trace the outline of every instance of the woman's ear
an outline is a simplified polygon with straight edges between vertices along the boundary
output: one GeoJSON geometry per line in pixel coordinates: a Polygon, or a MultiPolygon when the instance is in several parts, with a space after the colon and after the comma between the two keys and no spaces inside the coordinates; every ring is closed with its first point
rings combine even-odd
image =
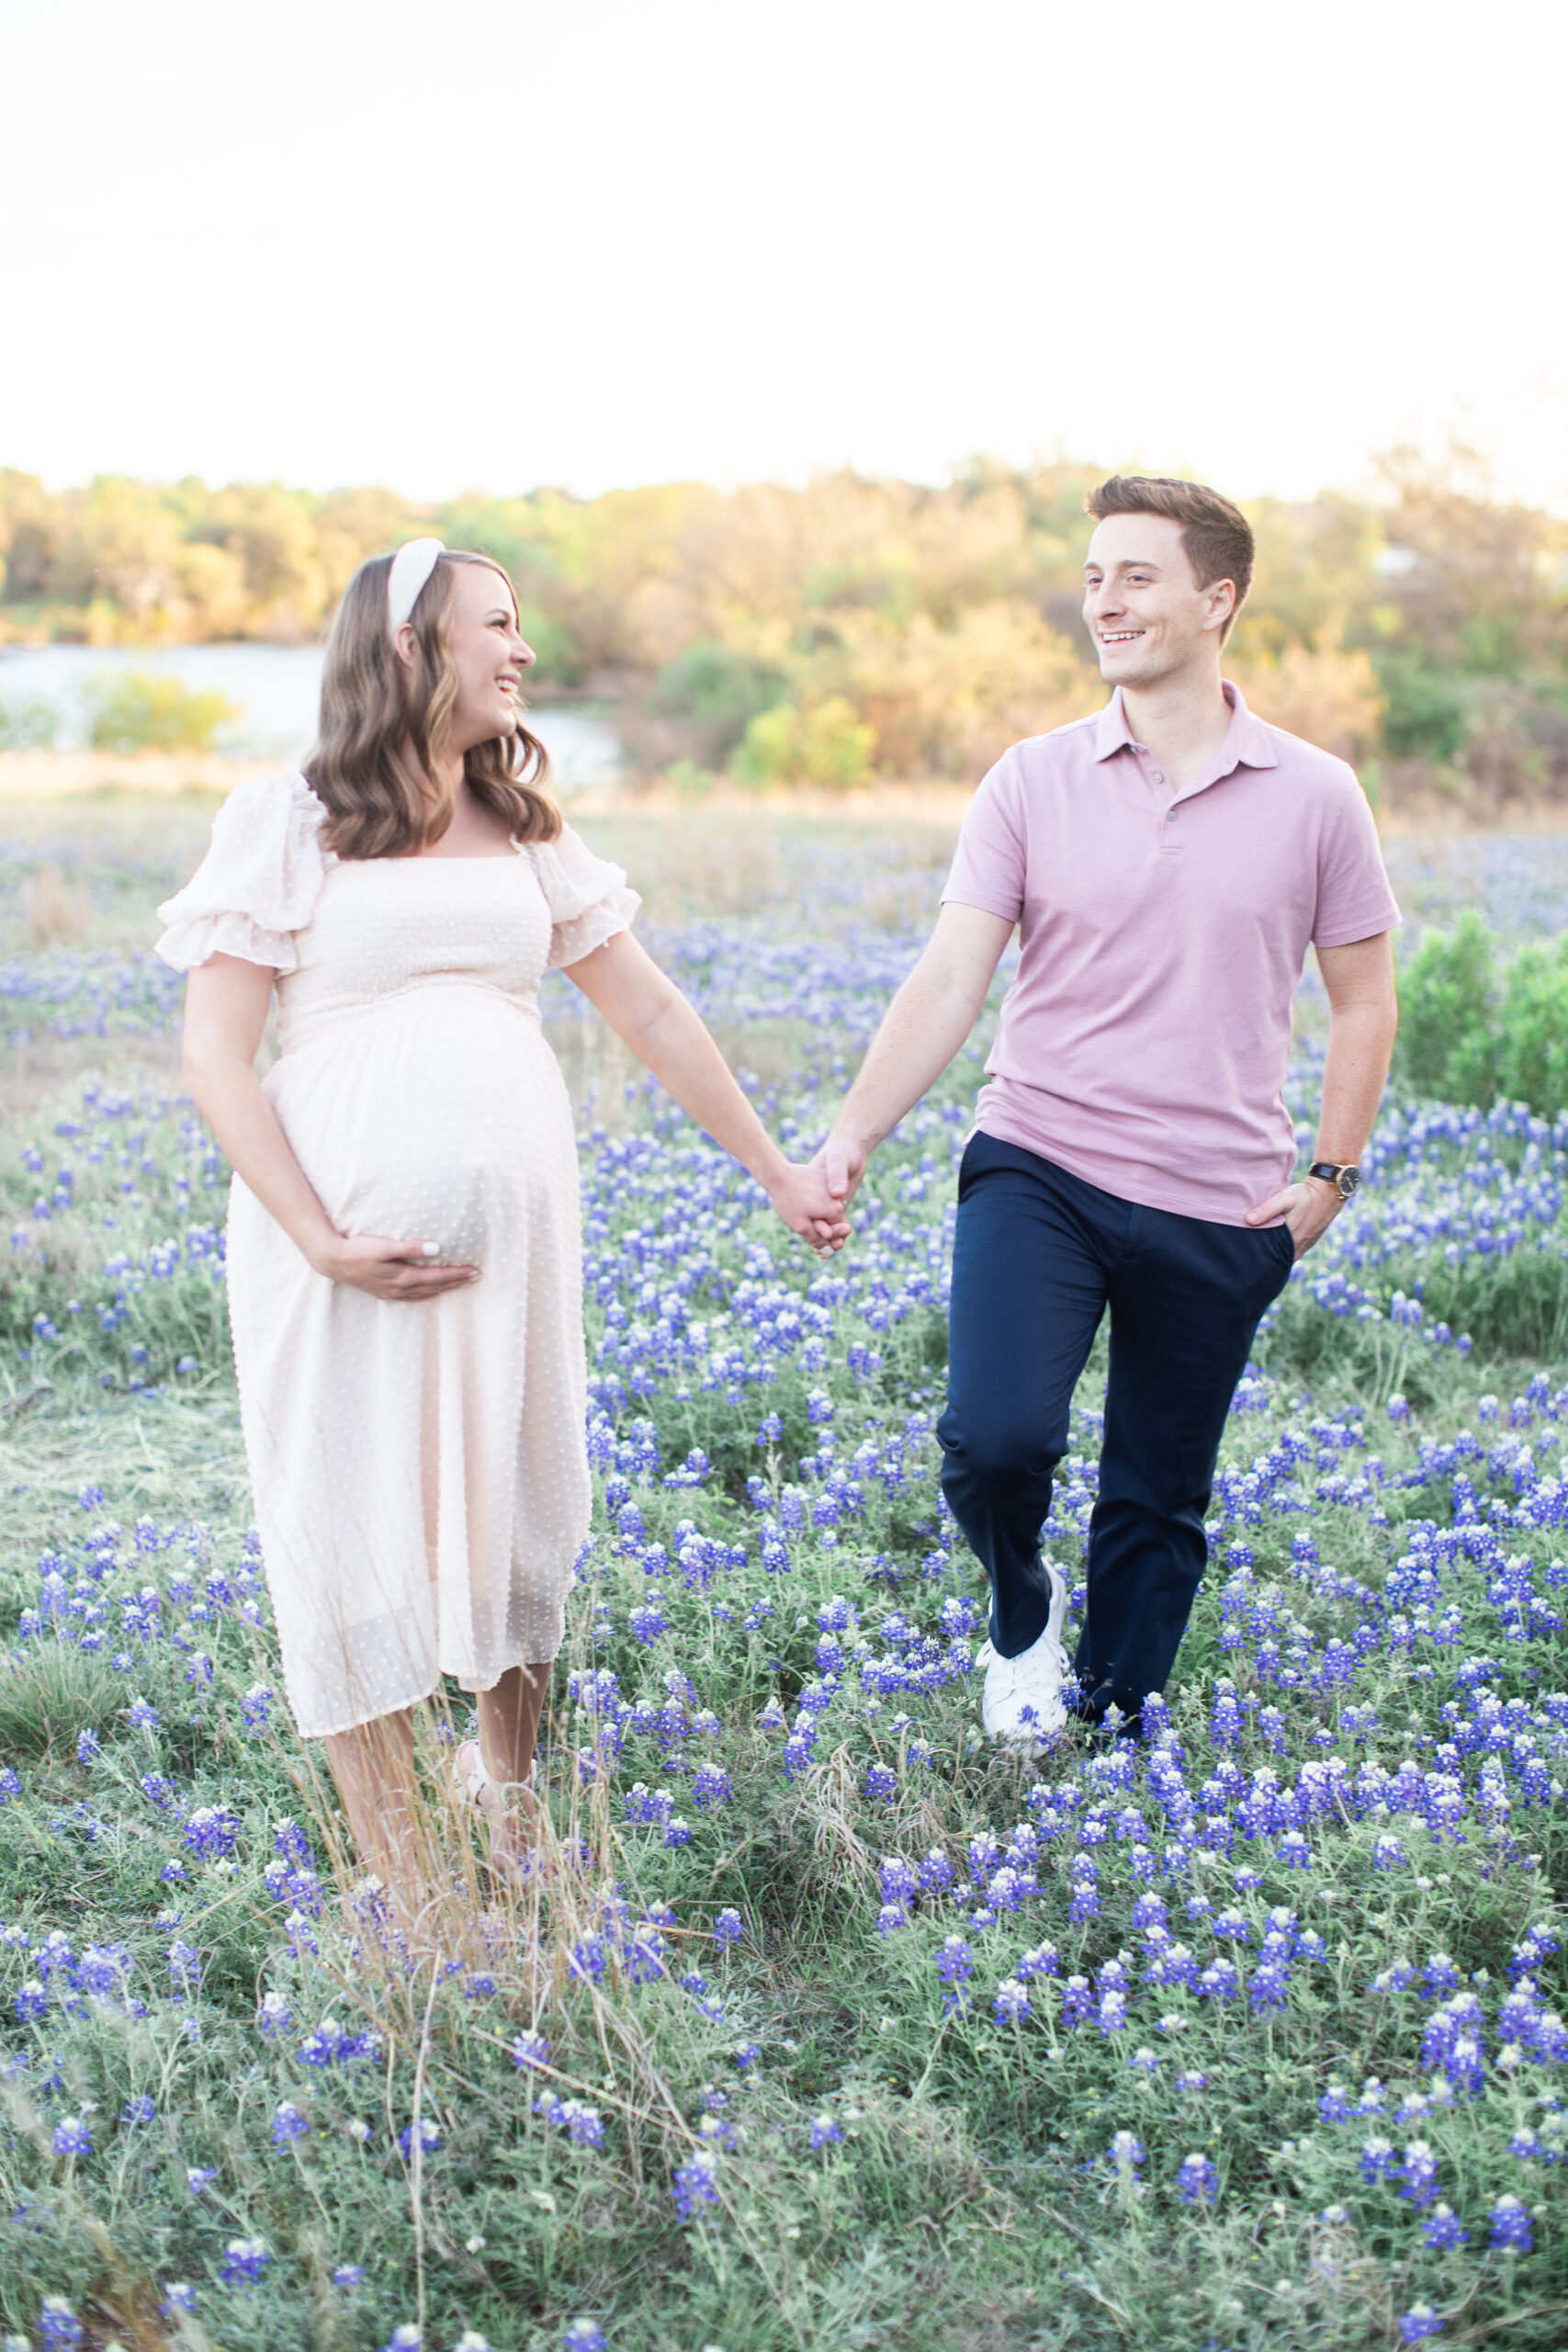
{"type": "Polygon", "coordinates": [[[417,655],[417,642],[412,622],[405,621],[399,627],[393,640],[395,655],[403,667],[412,673],[417,655]]]}

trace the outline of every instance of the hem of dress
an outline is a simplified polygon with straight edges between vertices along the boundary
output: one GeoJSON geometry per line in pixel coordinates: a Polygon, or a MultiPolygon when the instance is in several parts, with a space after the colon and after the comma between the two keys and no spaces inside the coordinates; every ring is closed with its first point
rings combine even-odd
{"type": "MultiPolygon", "coordinates": [[[[439,1687],[439,1680],[447,1678],[444,1668],[436,1683],[369,1714],[359,1715],[347,1722],[333,1724],[320,1729],[302,1727],[297,1712],[290,1702],[297,1736],[302,1739],[318,1740],[338,1736],[433,1701],[439,1687]]],[[[497,1669],[496,1680],[517,1666],[529,1669],[552,1667],[564,1645],[563,1641],[547,1659],[513,1658],[497,1669]]],[[[493,1682],[481,1685],[466,1680],[459,1673],[451,1677],[467,1694],[473,1695],[495,1686],[493,1682]]]]}

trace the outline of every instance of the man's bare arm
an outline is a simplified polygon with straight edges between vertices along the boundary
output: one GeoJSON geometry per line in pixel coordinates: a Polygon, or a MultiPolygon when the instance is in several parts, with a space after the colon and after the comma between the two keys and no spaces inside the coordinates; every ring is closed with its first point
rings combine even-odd
{"type": "Polygon", "coordinates": [[[953,902],[942,908],[933,935],[919,961],[894,997],[820,1155],[830,1193],[847,1205],[862,1182],[869,1155],[948,1066],[972,1031],[1013,927],[1010,921],[982,910],[953,902]]]}
{"type": "MultiPolygon", "coordinates": [[[[1387,1079],[1398,1020],[1391,933],[1385,933],[1338,947],[1318,949],[1317,959],[1330,1003],[1330,1026],[1314,1159],[1355,1164],[1366,1148],[1387,1079]]],[[[1291,1226],[1298,1260],[1316,1242],[1343,1204],[1335,1188],[1325,1181],[1307,1178],[1287,1187],[1249,1211],[1247,1223],[1257,1226],[1283,1216],[1291,1226]]]]}

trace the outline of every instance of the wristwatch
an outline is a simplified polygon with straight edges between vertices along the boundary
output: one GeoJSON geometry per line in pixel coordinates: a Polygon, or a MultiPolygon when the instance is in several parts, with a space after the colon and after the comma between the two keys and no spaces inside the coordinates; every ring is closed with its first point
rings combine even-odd
{"type": "Polygon", "coordinates": [[[1308,1170],[1309,1176],[1332,1184],[1342,1201],[1348,1201],[1360,1186],[1361,1175],[1359,1167],[1352,1163],[1315,1162],[1308,1170]]]}

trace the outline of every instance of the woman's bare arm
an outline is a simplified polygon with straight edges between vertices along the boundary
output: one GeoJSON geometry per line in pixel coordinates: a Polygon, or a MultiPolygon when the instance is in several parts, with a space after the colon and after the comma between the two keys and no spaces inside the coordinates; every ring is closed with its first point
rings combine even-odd
{"type": "Polygon", "coordinates": [[[839,1248],[849,1229],[818,1168],[791,1164],[759,1120],[694,1008],[628,932],[622,932],[567,969],[567,975],[693,1118],[756,1178],[786,1224],[825,1255],[839,1248]]]}
{"type": "Polygon", "coordinates": [[[220,954],[191,971],[187,978],[181,1069],[189,1091],[232,1168],[318,1272],[389,1300],[417,1303],[468,1283],[479,1270],[469,1266],[430,1265],[440,1244],[422,1238],[344,1238],[336,1231],[296,1159],[255,1071],[254,1059],[265,1023],[274,977],[272,968],[220,954]]]}

